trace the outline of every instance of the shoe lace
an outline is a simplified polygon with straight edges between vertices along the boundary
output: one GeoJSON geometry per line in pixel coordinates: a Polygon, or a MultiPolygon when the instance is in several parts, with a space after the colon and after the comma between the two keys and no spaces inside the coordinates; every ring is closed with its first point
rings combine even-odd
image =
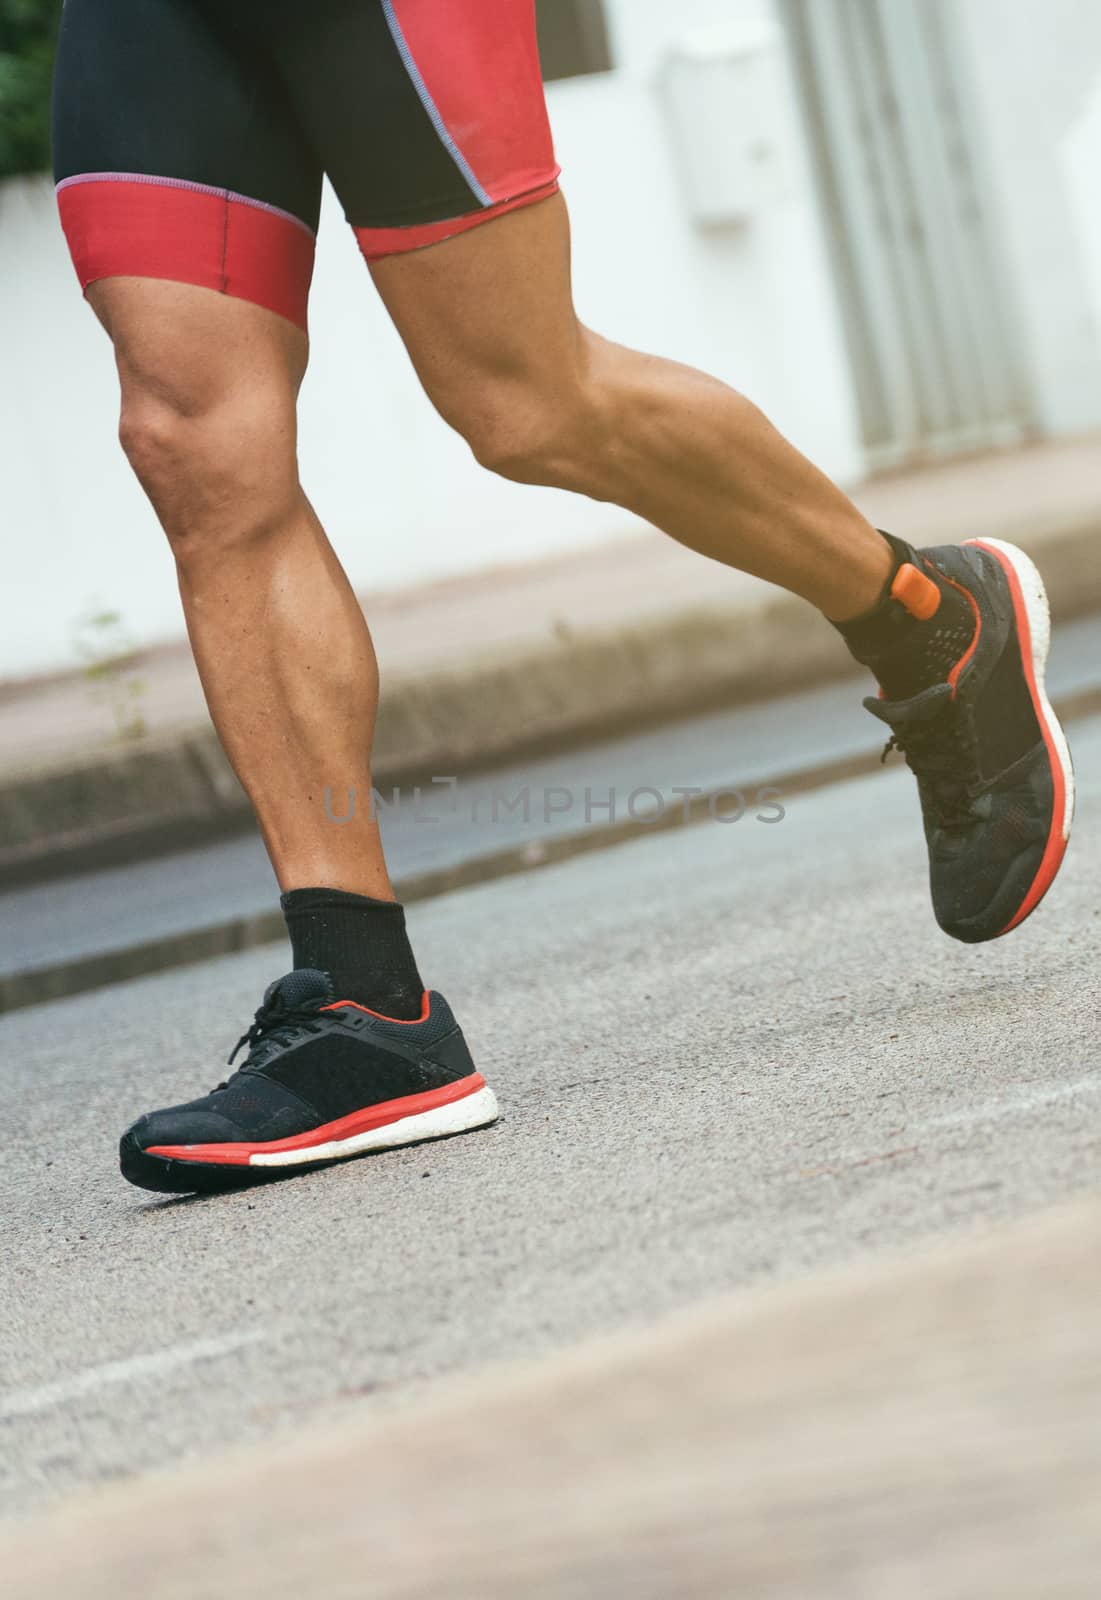
{"type": "Polygon", "coordinates": [[[941,712],[933,719],[895,732],[883,747],[880,764],[885,764],[892,751],[897,750],[923,786],[929,810],[938,826],[946,831],[962,831],[975,822],[973,806],[976,795],[975,788],[962,773],[973,765],[970,741],[960,719],[954,715],[952,703],[947,701],[941,712]]]}
{"type": "Polygon", "coordinates": [[[323,1026],[318,1014],[320,1002],[315,1000],[288,1008],[277,995],[257,1008],[253,1021],[234,1047],[228,1059],[227,1065],[232,1065],[239,1051],[247,1045],[249,1057],[257,1045],[263,1042],[288,1043],[300,1032],[319,1033],[323,1026]]]}

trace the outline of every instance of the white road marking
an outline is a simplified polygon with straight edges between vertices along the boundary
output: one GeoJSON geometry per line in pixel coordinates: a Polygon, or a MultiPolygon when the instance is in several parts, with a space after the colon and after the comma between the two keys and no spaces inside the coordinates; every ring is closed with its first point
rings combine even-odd
{"type": "Polygon", "coordinates": [[[100,1389],[152,1377],[157,1377],[196,1363],[221,1357],[266,1338],[262,1331],[233,1334],[174,1347],[158,1352],[104,1364],[36,1388],[13,1392],[0,1397],[0,1421],[27,1416],[79,1399],[100,1389]]]}
{"type": "Polygon", "coordinates": [[[918,1126],[924,1128],[977,1125],[1025,1115],[1062,1102],[1101,1093],[1101,1074],[1095,1074],[1070,1083],[1031,1087],[1001,1100],[965,1107],[953,1112],[939,1114],[922,1120],[918,1126]]]}

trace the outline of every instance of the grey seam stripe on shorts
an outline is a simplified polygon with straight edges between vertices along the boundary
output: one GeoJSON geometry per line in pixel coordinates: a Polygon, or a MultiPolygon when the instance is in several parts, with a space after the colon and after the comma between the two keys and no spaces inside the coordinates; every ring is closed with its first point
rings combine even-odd
{"type": "Polygon", "coordinates": [[[291,223],[314,239],[316,231],[300,218],[287,210],[232,190],[187,180],[140,173],[106,171],[76,174],[56,182],[55,189],[58,194],[72,186],[101,182],[122,182],[178,189],[207,195],[242,204],[278,217],[291,223]]]}
{"type": "Polygon", "coordinates": [[[391,35],[420,100],[441,141],[482,207],[491,207],[494,203],[476,177],[444,122],[415,61],[396,14],[393,0],[382,0],[384,12],[391,35]]]}

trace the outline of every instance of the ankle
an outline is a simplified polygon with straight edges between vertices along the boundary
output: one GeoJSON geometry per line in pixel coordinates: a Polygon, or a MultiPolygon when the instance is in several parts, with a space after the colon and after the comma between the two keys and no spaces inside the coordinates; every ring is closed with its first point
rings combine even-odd
{"type": "Polygon", "coordinates": [[[290,890],[280,898],[291,942],[295,969],[314,968],[330,974],[336,999],[349,1000],[399,1020],[413,1020],[421,1014],[424,988],[406,931],[403,906],[394,901],[382,901],[325,886],[290,890]]]}
{"type": "Polygon", "coordinates": [[[869,528],[860,543],[860,571],[846,577],[845,596],[830,599],[819,607],[827,618],[837,629],[845,628],[869,615],[881,603],[901,563],[909,557],[900,553],[907,549],[901,542],[883,531],[869,528]]]}
{"type": "Polygon", "coordinates": [[[834,623],[855,659],[873,670],[888,700],[908,699],[934,684],[945,682],[973,641],[976,623],[974,609],[966,594],[945,578],[938,568],[896,537],[883,534],[892,553],[893,570],[877,601],[870,609],[847,622],[834,623]]]}

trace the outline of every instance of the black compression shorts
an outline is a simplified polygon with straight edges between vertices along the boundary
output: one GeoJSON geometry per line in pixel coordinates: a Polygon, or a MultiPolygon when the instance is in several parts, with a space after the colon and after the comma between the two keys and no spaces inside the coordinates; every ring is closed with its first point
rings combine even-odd
{"type": "Polygon", "coordinates": [[[304,327],[323,174],[328,175],[368,260],[432,244],[555,191],[558,177],[542,88],[532,0],[67,0],[62,20],[54,87],[54,155],[61,219],[82,285],[117,274],[165,278],[209,287],[265,306],[304,327]]]}

